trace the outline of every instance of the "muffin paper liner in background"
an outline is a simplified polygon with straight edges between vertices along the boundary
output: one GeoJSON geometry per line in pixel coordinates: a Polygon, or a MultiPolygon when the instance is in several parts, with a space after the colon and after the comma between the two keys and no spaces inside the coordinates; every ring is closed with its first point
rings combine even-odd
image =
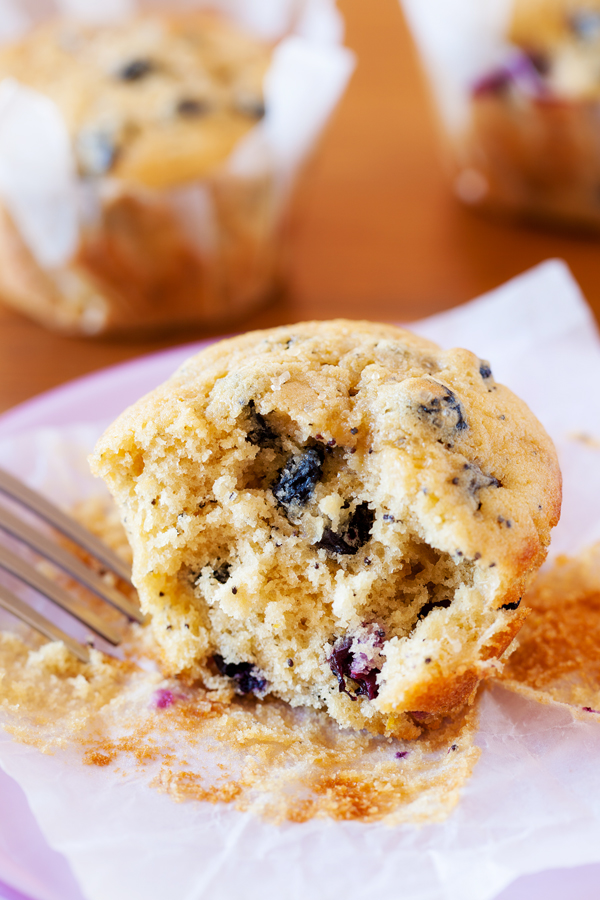
{"type": "MultiPolygon", "coordinates": [[[[273,897],[324,900],[358,891],[366,898],[402,896],[403,900],[489,900],[517,876],[553,867],[600,862],[600,718],[591,714],[575,717],[565,705],[541,705],[496,685],[482,694],[477,742],[483,753],[456,807],[445,822],[416,826],[318,820],[277,826],[226,805],[175,801],[151,789],[136,771],[83,766],[64,751],[47,757],[0,732],[0,764],[21,786],[48,843],[66,856],[87,900],[229,900],[238,896],[253,900],[273,897]]],[[[594,387],[600,380],[600,345],[592,315],[564,264],[550,261],[475,302],[413,325],[415,331],[448,347],[464,345],[492,363],[493,374],[527,401],[555,441],[564,475],[564,510],[550,553],[574,553],[600,538],[598,441],[600,437],[600,397],[594,387]]],[[[58,427],[14,432],[0,441],[0,463],[66,505],[93,492],[97,485],[86,472],[84,455],[123,401],[111,393],[96,407],[101,423],[83,417],[58,427]]],[[[34,900],[72,900],[48,883],[34,900]]],[[[0,816],[0,850],[11,831],[11,816],[0,816]]],[[[27,872],[19,882],[12,868],[12,884],[26,890],[27,872]]],[[[0,854],[0,879],[9,879],[0,854]]]]}
{"type": "MultiPolygon", "coordinates": [[[[600,203],[597,196],[600,179],[600,100],[588,96],[549,91],[534,61],[536,45],[526,50],[508,42],[514,8],[522,12],[528,0],[400,0],[428,77],[441,126],[441,137],[454,193],[466,204],[508,218],[600,234],[600,203]]],[[[548,8],[556,13],[560,4],[530,3],[542,20],[548,8]]],[[[580,11],[594,9],[581,0],[580,11]]],[[[567,7],[564,3],[565,28],[567,21],[567,7]]],[[[600,57],[600,47],[595,43],[595,52],[600,57]]]]}
{"type": "MultiPolygon", "coordinates": [[[[231,155],[207,178],[172,189],[137,189],[109,177],[83,180],[77,176],[70,142],[60,111],[48,97],[8,79],[0,84],[0,196],[11,220],[2,230],[15,227],[32,258],[31,265],[42,270],[49,296],[57,291],[62,303],[41,300],[20,289],[14,305],[43,324],[74,334],[93,335],[108,331],[149,330],[191,323],[231,322],[272,296],[281,278],[282,228],[291,186],[345,88],[354,65],[353,53],[341,46],[344,25],[333,0],[195,0],[188,2],[117,0],[56,0],[50,5],[33,0],[25,4],[14,0],[2,0],[0,7],[0,42],[18,39],[33,25],[59,14],[94,24],[110,23],[141,11],[174,13],[205,8],[218,11],[260,39],[276,43],[264,88],[267,114],[238,144],[231,155]],[[116,304],[115,299],[103,297],[103,284],[97,286],[76,260],[81,231],[115,189],[132,196],[152,215],[153,209],[165,210],[177,229],[178,240],[198,259],[202,279],[195,308],[185,295],[178,307],[174,293],[161,304],[116,304]]],[[[11,254],[0,247],[0,260],[5,268],[11,261],[11,254]]]]}

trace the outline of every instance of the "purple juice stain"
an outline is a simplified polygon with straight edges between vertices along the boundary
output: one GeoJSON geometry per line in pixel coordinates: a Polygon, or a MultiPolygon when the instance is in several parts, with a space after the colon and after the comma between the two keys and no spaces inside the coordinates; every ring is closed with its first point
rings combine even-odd
{"type": "Polygon", "coordinates": [[[600,714],[600,711],[594,709],[586,706],[587,707],[582,707],[583,711],[584,711],[596,714],[600,714]]]}
{"type": "Polygon", "coordinates": [[[478,96],[501,93],[509,87],[514,86],[526,94],[537,97],[549,97],[549,90],[542,76],[543,68],[537,59],[526,53],[515,53],[504,63],[475,81],[472,87],[473,96],[478,96]]]}
{"type": "Polygon", "coordinates": [[[409,751],[397,751],[394,756],[398,759],[404,759],[408,757],[409,753],[409,751]]]}
{"type": "Polygon", "coordinates": [[[173,705],[179,700],[184,699],[183,695],[175,693],[169,689],[161,688],[154,693],[154,704],[157,709],[166,709],[173,705]]]}

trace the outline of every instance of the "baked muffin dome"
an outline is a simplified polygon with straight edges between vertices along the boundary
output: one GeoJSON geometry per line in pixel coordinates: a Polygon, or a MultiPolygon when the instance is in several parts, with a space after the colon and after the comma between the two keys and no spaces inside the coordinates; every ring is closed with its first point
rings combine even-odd
{"type": "Polygon", "coordinates": [[[134,553],[134,578],[168,673],[203,679],[211,687],[227,684],[240,693],[273,694],[293,704],[325,709],[342,725],[409,737],[464,704],[509,645],[526,615],[518,606],[524,586],[543,560],[560,507],[560,476],[553,444],[525,404],[493,379],[489,365],[464,349],[443,352],[434,344],[393,326],[339,320],[307,323],[251,333],[216,344],[190,359],[164,384],[124,412],[99,441],[92,460],[93,471],[105,478],[118,504],[134,553]]]}
{"type": "Polygon", "coordinates": [[[94,26],[63,19],[38,27],[21,40],[0,49],[0,78],[13,78],[51,98],[60,110],[69,132],[79,173],[90,178],[107,175],[146,187],[161,188],[184,184],[204,176],[222,163],[243,135],[264,115],[263,80],[270,61],[270,48],[216,15],[198,12],[179,15],[141,15],[112,24],[94,26]]]}

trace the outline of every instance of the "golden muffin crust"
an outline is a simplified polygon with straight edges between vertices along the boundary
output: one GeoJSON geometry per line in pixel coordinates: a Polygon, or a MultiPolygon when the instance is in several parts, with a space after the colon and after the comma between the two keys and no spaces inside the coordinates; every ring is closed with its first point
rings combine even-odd
{"type": "Polygon", "coordinates": [[[518,605],[524,586],[543,560],[560,507],[560,476],[553,444],[525,404],[494,380],[488,364],[462,348],[443,352],[436,345],[393,326],[338,320],[306,323],[252,333],[218,343],[187,361],[167,382],[124,412],[99,441],[91,462],[95,473],[105,478],[118,504],[133,549],[135,582],[144,610],[150,614],[166,672],[202,678],[209,687],[227,681],[238,693],[273,693],[292,704],[324,708],[342,725],[411,737],[465,703],[510,643],[526,615],[518,605]]]}

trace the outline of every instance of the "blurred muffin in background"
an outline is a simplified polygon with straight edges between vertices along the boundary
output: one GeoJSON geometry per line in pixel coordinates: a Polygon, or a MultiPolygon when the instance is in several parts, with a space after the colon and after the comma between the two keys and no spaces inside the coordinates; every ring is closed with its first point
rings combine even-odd
{"type": "Polygon", "coordinates": [[[0,102],[0,123],[12,101],[24,115],[37,115],[29,88],[51,100],[60,113],[70,140],[70,154],[77,194],[77,242],[71,257],[62,265],[42,265],[17,219],[25,197],[17,197],[17,218],[8,201],[0,212],[0,292],[4,300],[47,326],[75,334],[94,334],[115,330],[152,328],[231,319],[263,301],[273,286],[277,269],[276,224],[271,213],[273,185],[267,170],[255,177],[238,177],[222,168],[224,161],[265,112],[262,83],[270,61],[271,49],[215,15],[193,13],[175,17],[145,16],[103,27],[58,21],[35,28],[19,42],[0,49],[0,78],[4,79],[4,108],[0,102]],[[17,97],[5,95],[16,88],[17,97]],[[197,192],[185,191],[193,183],[197,192]]]}
{"type": "Polygon", "coordinates": [[[456,182],[457,193],[466,202],[548,223],[558,223],[595,230],[600,229],[600,0],[517,0],[513,4],[508,38],[510,45],[503,63],[482,75],[472,87],[470,124],[459,154],[461,170],[456,182]]]}
{"type": "Polygon", "coordinates": [[[47,95],[56,103],[64,117],[73,145],[79,173],[86,178],[109,174],[146,187],[172,187],[206,175],[227,156],[237,142],[264,113],[262,83],[269,61],[269,49],[215,16],[198,14],[174,18],[143,17],[108,27],[87,27],[73,22],[41,26],[20,43],[5,48],[0,54],[0,72],[47,95]]]}

